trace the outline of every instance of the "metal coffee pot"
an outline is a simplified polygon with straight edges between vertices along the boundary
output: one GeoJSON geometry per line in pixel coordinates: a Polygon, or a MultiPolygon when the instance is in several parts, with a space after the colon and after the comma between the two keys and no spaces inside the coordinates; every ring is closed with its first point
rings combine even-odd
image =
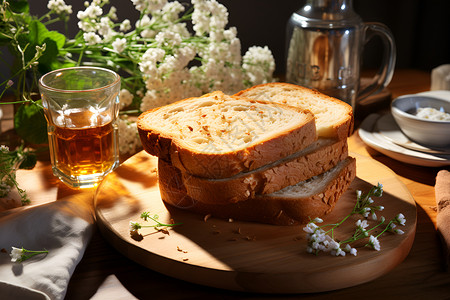
{"type": "Polygon", "coordinates": [[[380,23],[363,23],[361,17],[354,12],[351,0],[308,0],[305,5],[292,15],[287,25],[287,55],[286,78],[288,82],[319,90],[325,94],[338,98],[350,104],[354,109],[358,101],[381,90],[389,83],[393,75],[396,57],[395,41],[391,32],[386,26],[380,23]],[[381,67],[370,83],[364,89],[360,89],[360,65],[364,46],[374,35],[380,36],[383,42],[384,49],[381,67]]]}

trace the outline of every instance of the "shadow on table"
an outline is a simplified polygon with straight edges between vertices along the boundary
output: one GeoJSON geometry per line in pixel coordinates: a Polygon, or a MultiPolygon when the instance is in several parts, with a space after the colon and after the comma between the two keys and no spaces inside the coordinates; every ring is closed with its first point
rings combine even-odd
{"type": "Polygon", "coordinates": [[[416,182],[431,186],[434,186],[436,176],[440,169],[445,169],[450,170],[450,166],[440,168],[438,167],[428,167],[418,166],[401,162],[384,155],[373,149],[367,146],[365,146],[371,158],[387,166],[398,175],[409,179],[416,182]]]}

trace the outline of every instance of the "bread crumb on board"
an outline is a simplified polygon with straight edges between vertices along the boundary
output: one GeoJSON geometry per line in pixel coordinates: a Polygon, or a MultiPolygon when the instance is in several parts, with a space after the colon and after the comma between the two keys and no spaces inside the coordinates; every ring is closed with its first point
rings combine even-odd
{"type": "Polygon", "coordinates": [[[186,252],[188,251],[184,250],[178,246],[177,247],[177,251],[185,253],[188,253],[186,252]]]}
{"type": "Polygon", "coordinates": [[[255,241],[256,240],[256,236],[245,236],[245,238],[244,239],[248,241],[255,241]]]}
{"type": "Polygon", "coordinates": [[[178,245],[177,247],[177,251],[184,253],[188,253],[188,251],[179,247],[178,245]]]}
{"type": "Polygon", "coordinates": [[[207,214],[208,215],[205,215],[203,220],[205,221],[203,222],[207,222],[208,220],[212,215],[211,214],[207,214]]]}

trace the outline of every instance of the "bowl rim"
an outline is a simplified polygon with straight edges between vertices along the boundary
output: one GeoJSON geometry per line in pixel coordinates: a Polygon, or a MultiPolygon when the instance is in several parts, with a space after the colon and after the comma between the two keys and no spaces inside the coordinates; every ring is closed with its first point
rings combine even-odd
{"type": "MultiPolygon", "coordinates": [[[[403,95],[396,98],[391,101],[391,111],[396,113],[403,117],[414,120],[427,123],[434,124],[443,124],[450,125],[450,121],[438,120],[432,120],[428,119],[420,118],[401,109],[394,105],[396,102],[400,101],[405,98],[429,98],[450,103],[450,100],[445,99],[433,96],[421,95],[415,94],[411,94],[409,95],[403,95]]],[[[395,115],[393,112],[393,116],[395,117],[395,115]]]]}

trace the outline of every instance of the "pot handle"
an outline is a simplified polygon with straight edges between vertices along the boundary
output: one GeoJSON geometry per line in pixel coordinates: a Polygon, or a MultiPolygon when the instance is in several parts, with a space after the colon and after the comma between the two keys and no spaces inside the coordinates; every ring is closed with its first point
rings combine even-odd
{"type": "Polygon", "coordinates": [[[380,68],[368,85],[358,92],[357,101],[361,100],[379,92],[389,84],[392,78],[394,72],[396,59],[396,47],[393,35],[389,28],[385,24],[374,22],[368,22],[364,24],[364,33],[365,39],[364,44],[366,44],[370,39],[376,35],[381,37],[384,46],[382,61],[380,68]]]}

